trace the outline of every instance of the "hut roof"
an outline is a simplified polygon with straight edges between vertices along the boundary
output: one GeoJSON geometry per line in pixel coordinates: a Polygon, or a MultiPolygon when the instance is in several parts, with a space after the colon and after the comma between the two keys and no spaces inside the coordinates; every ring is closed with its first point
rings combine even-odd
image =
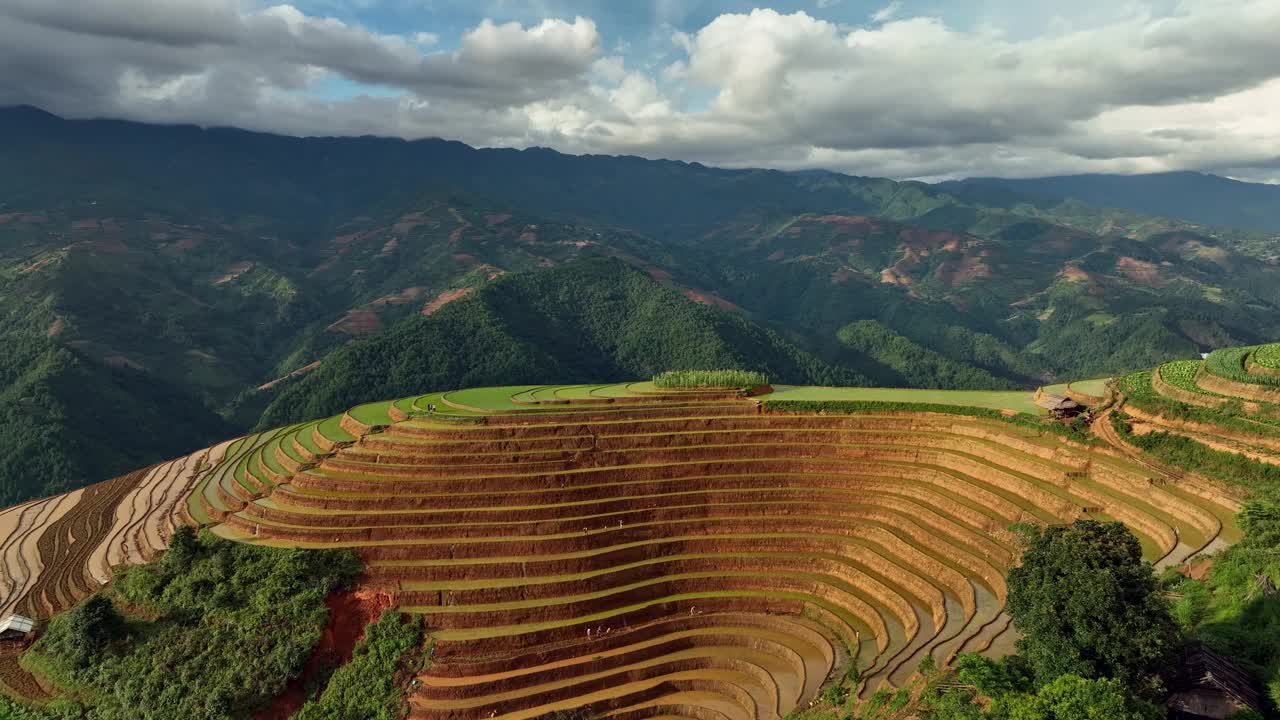
{"type": "Polygon", "coordinates": [[[0,634],[10,631],[22,633],[27,633],[31,631],[34,626],[34,621],[24,616],[14,614],[6,617],[0,621],[0,634]]]}
{"type": "Polygon", "coordinates": [[[1176,691],[1195,690],[1213,690],[1223,693],[1241,705],[1260,710],[1262,704],[1260,695],[1252,677],[1231,660],[1213,651],[1202,643],[1195,643],[1188,646],[1184,652],[1182,665],[1172,689],[1176,691]]]}
{"type": "Polygon", "coordinates": [[[1047,410],[1066,410],[1078,408],[1079,404],[1075,401],[1061,395],[1044,393],[1036,401],[1037,405],[1047,410]]]}

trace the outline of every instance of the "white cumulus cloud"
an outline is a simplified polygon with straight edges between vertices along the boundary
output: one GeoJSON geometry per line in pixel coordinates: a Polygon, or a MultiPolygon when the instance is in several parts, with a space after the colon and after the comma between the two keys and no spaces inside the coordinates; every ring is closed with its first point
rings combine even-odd
{"type": "MultiPolygon", "coordinates": [[[[804,12],[782,13],[768,9],[722,14],[694,27],[655,26],[655,34],[672,42],[649,59],[602,33],[591,17],[548,17],[524,23],[484,20],[450,38],[424,27],[393,35],[288,5],[256,6],[228,0],[0,0],[0,104],[30,103],[71,116],[109,115],[145,120],[229,124],[296,134],[376,133],[407,137],[444,136],[479,145],[546,145],[573,152],[630,153],[742,166],[815,167],[898,177],[1217,169],[1259,179],[1280,176],[1280,4],[1272,0],[1182,0],[1176,4],[1138,0],[1117,10],[1046,19],[1039,34],[1011,34],[989,20],[962,29],[896,0],[877,10],[863,27],[841,26],[804,12]],[[318,83],[335,76],[379,90],[337,99],[316,94],[318,83]]],[[[661,15],[672,23],[686,15],[673,10],[661,15]]]]}

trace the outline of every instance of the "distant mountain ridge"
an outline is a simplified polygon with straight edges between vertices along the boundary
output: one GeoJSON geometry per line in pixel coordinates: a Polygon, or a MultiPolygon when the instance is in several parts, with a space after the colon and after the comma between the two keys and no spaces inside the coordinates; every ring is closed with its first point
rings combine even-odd
{"type": "Polygon", "coordinates": [[[1211,225],[1280,232],[1280,186],[1239,181],[1211,174],[1195,172],[1169,172],[1137,175],[1088,174],[1024,179],[976,178],[939,183],[938,187],[946,191],[963,191],[981,188],[996,188],[1017,194],[1010,201],[1029,198],[1056,203],[1072,199],[1100,207],[1124,209],[1149,215],[1174,218],[1211,225]]]}
{"type": "Polygon", "coordinates": [[[0,484],[10,501],[138,467],[266,422],[305,417],[362,402],[457,386],[641,376],[676,361],[751,365],[802,383],[857,382],[944,388],[1028,387],[1065,379],[1112,374],[1225,345],[1262,343],[1280,337],[1280,260],[1276,236],[1037,197],[996,185],[931,185],[816,171],[731,170],[633,157],[572,156],[545,149],[485,150],[446,140],[284,137],[238,130],[60,118],[31,108],[0,109],[0,349],[1,414],[26,430],[0,436],[0,484]],[[117,448],[49,441],[58,432],[88,439],[92,424],[74,410],[103,402],[132,405],[139,419],[170,411],[191,419],[161,455],[153,439],[116,434],[117,448]],[[364,359],[406,369],[391,385],[370,382],[364,359]],[[571,303],[607,305],[626,331],[596,322],[571,303]],[[708,343],[719,349],[707,356],[657,351],[708,343]],[[599,280],[591,269],[612,262],[625,279],[599,280]],[[27,388],[39,388],[50,412],[36,414],[27,388]],[[49,471],[25,476],[33,456],[49,471]]]}

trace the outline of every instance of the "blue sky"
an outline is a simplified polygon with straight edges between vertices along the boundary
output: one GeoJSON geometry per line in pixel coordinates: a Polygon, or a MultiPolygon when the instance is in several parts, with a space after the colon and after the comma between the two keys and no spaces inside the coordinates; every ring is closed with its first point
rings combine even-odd
{"type": "Polygon", "coordinates": [[[61,114],[233,126],[298,135],[380,134],[407,138],[444,137],[480,146],[545,146],[572,153],[631,154],[741,167],[824,168],[865,175],[933,179],[978,175],[1029,176],[1086,172],[1138,173],[1172,170],[1204,170],[1257,181],[1280,181],[1280,4],[1274,0],[995,0],[952,2],[944,0],[534,0],[0,0],[0,104],[30,103],[61,114]]]}

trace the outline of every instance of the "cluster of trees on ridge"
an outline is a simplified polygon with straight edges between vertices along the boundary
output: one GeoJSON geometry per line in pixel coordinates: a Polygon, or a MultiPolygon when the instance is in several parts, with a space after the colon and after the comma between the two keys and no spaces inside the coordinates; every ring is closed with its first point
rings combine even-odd
{"type": "MultiPolygon", "coordinates": [[[[919,683],[896,692],[880,691],[863,703],[852,703],[848,693],[856,678],[826,690],[822,706],[797,713],[802,720],[898,720],[905,717],[931,720],[1155,720],[1166,717],[1164,700],[1178,672],[1184,643],[1201,642],[1233,658],[1268,683],[1267,711],[1274,714],[1280,690],[1275,649],[1280,646],[1280,600],[1253,597],[1242,607],[1245,575],[1255,581],[1260,551],[1280,542],[1280,514],[1274,504],[1252,504],[1241,516],[1247,539],[1218,556],[1211,581],[1200,583],[1173,572],[1159,579],[1142,560],[1138,540],[1120,523],[1083,520],[1066,527],[1026,528],[1028,543],[1020,565],[1010,571],[1007,609],[1021,635],[1016,654],[997,660],[975,654],[962,654],[951,668],[940,669],[928,658],[921,665],[919,683]],[[1184,594],[1173,604],[1166,594],[1172,589],[1184,594]],[[1188,603],[1200,608],[1188,616],[1188,603]]],[[[1265,716],[1248,709],[1234,715],[1237,720],[1259,720],[1265,716]]]]}
{"type": "Polygon", "coordinates": [[[62,695],[47,711],[52,717],[100,720],[131,720],[135,718],[245,718],[268,706],[303,669],[327,622],[326,596],[349,585],[362,567],[351,551],[276,549],[223,540],[207,532],[198,535],[190,528],[180,528],[169,547],[154,563],[123,568],[108,589],[52,620],[44,634],[21,659],[21,664],[57,685],[62,695]]]}
{"type": "Polygon", "coordinates": [[[850,368],[832,365],[735,313],[689,302],[678,293],[616,259],[597,258],[536,273],[503,276],[430,316],[407,319],[380,336],[354,343],[332,354],[321,367],[287,386],[261,416],[260,430],[338,413],[360,403],[438,390],[495,385],[609,382],[651,377],[670,368],[705,370],[733,367],[764,373],[771,381],[820,385],[865,385],[869,379],[850,368]]]}

